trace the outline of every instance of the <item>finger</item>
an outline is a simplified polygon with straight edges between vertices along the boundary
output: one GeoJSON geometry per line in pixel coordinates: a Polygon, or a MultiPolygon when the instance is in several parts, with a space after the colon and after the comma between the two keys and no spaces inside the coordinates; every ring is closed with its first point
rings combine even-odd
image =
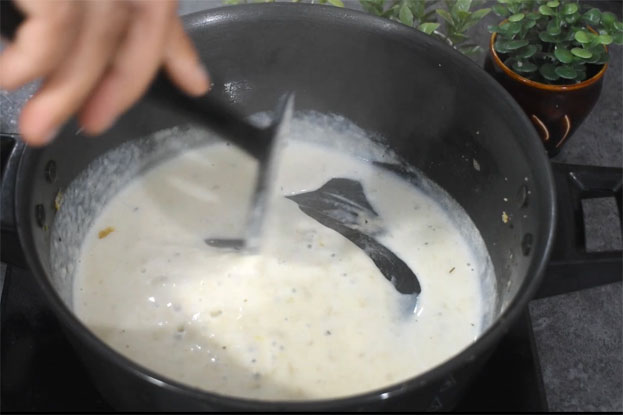
{"type": "Polygon", "coordinates": [[[174,1],[154,1],[137,2],[128,31],[119,49],[111,67],[88,100],[80,116],[80,121],[86,133],[91,134],[97,134],[102,132],[115,122],[116,118],[143,95],[163,60],[165,43],[170,20],[176,11],[174,1]]]}
{"type": "Polygon", "coordinates": [[[165,70],[173,82],[184,91],[189,94],[197,96],[207,93],[210,87],[210,82],[209,75],[200,61],[194,46],[185,31],[179,18],[176,15],[171,23],[165,55],[164,62],[165,70]]]}
{"type": "Polygon", "coordinates": [[[71,53],[45,81],[41,89],[24,107],[20,119],[20,131],[26,142],[32,145],[41,145],[50,140],[53,134],[78,108],[85,100],[105,71],[124,33],[129,12],[120,2],[93,2],[84,3],[84,17],[78,38],[71,53]]]}
{"type": "Polygon", "coordinates": [[[75,22],[80,22],[82,11],[82,3],[67,1],[22,1],[17,4],[27,16],[25,20],[17,30],[14,42],[8,45],[0,57],[0,88],[12,90],[36,79],[44,76],[51,72],[65,56],[76,38],[78,26],[75,22]]]}

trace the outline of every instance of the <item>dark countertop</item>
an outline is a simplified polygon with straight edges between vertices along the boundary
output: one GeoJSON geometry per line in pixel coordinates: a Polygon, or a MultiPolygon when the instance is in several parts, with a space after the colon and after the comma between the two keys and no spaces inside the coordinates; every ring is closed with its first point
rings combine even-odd
{"type": "MultiPolygon", "coordinates": [[[[547,403],[551,411],[623,411],[623,336],[621,328],[623,317],[623,292],[621,282],[581,291],[532,301],[529,308],[545,387],[547,403]]],[[[623,160],[623,52],[621,47],[611,47],[610,67],[606,74],[601,98],[592,112],[554,160],[560,162],[603,166],[622,167],[623,160]]],[[[592,235],[587,235],[592,247],[598,250],[622,249],[617,216],[612,213],[612,201],[598,201],[590,215],[592,235]]],[[[11,94],[0,90],[0,132],[17,133],[17,121],[20,107],[36,90],[37,85],[33,84],[11,94]]],[[[220,0],[180,0],[180,14],[220,6],[220,0]]],[[[474,30],[474,39],[484,47],[488,41],[487,24],[495,24],[497,17],[492,15],[474,30]]],[[[594,3],[598,7],[606,7],[621,15],[621,3],[616,1],[594,3]]],[[[359,8],[356,0],[346,0],[347,7],[359,8]]],[[[0,278],[5,277],[3,265],[0,278]]]]}

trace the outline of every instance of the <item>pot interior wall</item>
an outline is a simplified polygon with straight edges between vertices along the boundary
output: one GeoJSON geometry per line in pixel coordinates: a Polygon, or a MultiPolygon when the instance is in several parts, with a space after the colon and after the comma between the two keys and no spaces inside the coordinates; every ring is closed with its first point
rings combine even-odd
{"type": "MultiPolygon", "coordinates": [[[[360,19],[334,8],[315,7],[302,14],[289,5],[263,5],[241,9],[231,15],[226,8],[209,15],[191,15],[186,22],[214,81],[213,93],[237,105],[247,114],[271,110],[281,95],[290,91],[296,92],[296,109],[340,114],[364,129],[383,137],[392,149],[448,192],[467,212],[480,231],[492,260],[497,280],[496,316],[506,308],[542,258],[548,235],[548,184],[541,175],[540,142],[528,122],[504,92],[475,65],[453,50],[438,47],[436,40],[400,25],[362,15],[360,19]]],[[[79,243],[80,233],[64,235],[68,240],[51,240],[49,230],[54,221],[53,201],[86,166],[99,155],[125,142],[185,122],[172,114],[143,101],[121,119],[111,131],[96,139],[81,137],[75,124],[69,125],[54,144],[40,150],[27,152],[22,161],[22,169],[30,173],[18,189],[18,204],[33,214],[40,203],[46,211],[46,226],[38,228],[33,220],[20,224],[32,238],[37,255],[45,271],[50,275],[50,243],[79,243]],[[46,181],[44,172],[50,160],[56,162],[56,180],[46,181]]],[[[178,147],[172,144],[155,149],[152,144],[138,143],[105,170],[121,178],[141,170],[140,156],[151,152],[161,157],[178,147]]],[[[53,284],[67,303],[71,301],[71,278],[54,280],[53,284]]],[[[91,178],[103,200],[115,189],[115,184],[103,179],[91,178]]],[[[99,199],[93,199],[92,205],[82,209],[96,209],[99,199]]]]}

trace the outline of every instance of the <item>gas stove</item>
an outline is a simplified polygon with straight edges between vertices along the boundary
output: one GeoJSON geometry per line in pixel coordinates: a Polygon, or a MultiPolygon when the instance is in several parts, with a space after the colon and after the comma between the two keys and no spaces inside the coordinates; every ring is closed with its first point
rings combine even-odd
{"type": "MultiPolygon", "coordinates": [[[[48,308],[32,276],[25,270],[3,265],[3,281],[1,305],[1,410],[5,412],[23,411],[106,412],[114,410],[98,393],[85,369],[65,337],[56,318],[48,308]]],[[[558,229],[553,253],[542,285],[536,298],[543,298],[620,281],[622,277],[621,251],[587,252],[582,201],[593,198],[615,197],[621,227],[621,187],[622,169],[553,163],[558,194],[559,216],[558,229]]],[[[511,412],[527,411],[532,412],[548,410],[541,358],[535,336],[535,315],[528,309],[502,339],[486,365],[470,385],[463,399],[453,410],[460,412],[475,412],[496,411],[511,412]]]]}

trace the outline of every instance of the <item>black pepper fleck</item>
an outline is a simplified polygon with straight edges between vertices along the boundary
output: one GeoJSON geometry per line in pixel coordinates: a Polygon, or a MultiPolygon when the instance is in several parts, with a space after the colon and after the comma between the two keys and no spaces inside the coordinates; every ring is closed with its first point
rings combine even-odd
{"type": "Polygon", "coordinates": [[[326,336],[330,336],[332,334],[330,330],[326,330],[325,333],[326,336]]]}

